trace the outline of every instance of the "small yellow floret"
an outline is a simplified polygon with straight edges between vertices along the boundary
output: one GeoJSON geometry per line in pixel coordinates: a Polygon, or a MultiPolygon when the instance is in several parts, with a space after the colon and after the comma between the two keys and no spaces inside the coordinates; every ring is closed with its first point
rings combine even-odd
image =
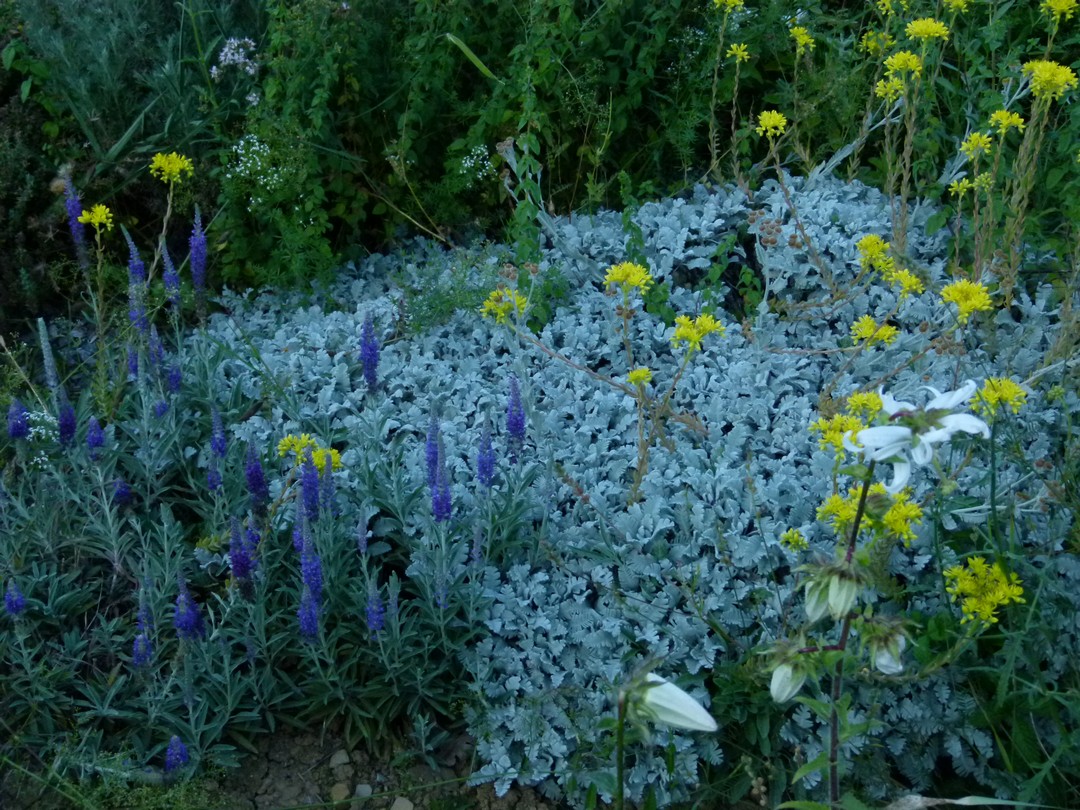
{"type": "Polygon", "coordinates": [[[961,198],[973,188],[973,182],[968,178],[961,178],[950,183],[948,190],[950,194],[961,198]]]}
{"type": "Polygon", "coordinates": [[[969,8],[970,0],[944,0],[943,4],[946,10],[947,10],[954,14],[966,12],[969,8]]]}
{"type": "Polygon", "coordinates": [[[932,18],[922,18],[911,21],[906,27],[905,32],[909,38],[924,42],[933,39],[938,39],[947,40],[949,36],[949,29],[944,23],[932,18]]]}
{"type": "Polygon", "coordinates": [[[996,129],[998,136],[1003,138],[1010,130],[1014,128],[1022,132],[1025,127],[1025,121],[1019,114],[1002,109],[992,113],[989,120],[992,127],[996,129]]]}
{"type": "Polygon", "coordinates": [[[480,311],[481,317],[494,317],[497,323],[506,323],[512,311],[517,317],[524,313],[527,303],[527,299],[515,290],[500,287],[492,292],[482,306],[480,311]]]}
{"type": "Polygon", "coordinates": [[[848,414],[837,414],[829,418],[822,417],[810,424],[809,429],[812,433],[820,433],[818,441],[819,448],[825,450],[831,447],[838,453],[844,450],[843,439],[846,433],[855,433],[866,428],[866,424],[856,416],[848,414]]]}
{"type": "Polygon", "coordinates": [[[726,15],[727,14],[740,10],[744,7],[744,0],[714,0],[714,6],[718,9],[722,9],[726,15]]]}
{"type": "Polygon", "coordinates": [[[150,173],[164,182],[171,184],[180,182],[184,174],[191,176],[194,172],[192,161],[185,156],[173,152],[168,154],[159,153],[154,155],[150,167],[150,173]]]}
{"type": "Polygon", "coordinates": [[[788,550],[794,552],[805,550],[809,547],[808,541],[799,529],[791,528],[781,534],[780,539],[780,543],[788,550]]]}
{"type": "Polygon", "coordinates": [[[651,381],[652,377],[652,371],[648,368],[643,367],[641,368],[636,368],[630,371],[627,378],[629,383],[636,386],[643,385],[651,381]]]}
{"type": "Polygon", "coordinates": [[[973,132],[961,143],[960,150],[968,159],[973,161],[984,153],[989,153],[991,149],[992,143],[990,136],[981,132],[973,132]]]}
{"type": "Polygon", "coordinates": [[[85,224],[89,224],[99,231],[103,229],[110,230],[113,226],[113,216],[108,207],[102,204],[98,204],[93,206],[90,210],[84,210],[78,218],[78,222],[85,224]]]}
{"type": "Polygon", "coordinates": [[[632,288],[637,288],[643,292],[654,282],[647,269],[635,263],[623,262],[610,267],[605,277],[604,281],[607,286],[618,285],[622,286],[624,292],[628,292],[632,288]]]}
{"type": "Polygon", "coordinates": [[[740,64],[749,60],[751,55],[748,48],[745,44],[733,44],[728,49],[725,56],[730,59],[733,58],[736,62],[740,64]]]}
{"type": "Polygon", "coordinates": [[[899,287],[899,292],[901,299],[905,298],[912,293],[921,294],[925,288],[923,282],[909,270],[905,269],[892,269],[887,273],[883,273],[885,280],[894,287],[899,287]]]}
{"type": "Polygon", "coordinates": [[[995,415],[999,407],[1003,405],[1010,408],[1015,415],[1026,402],[1027,392],[1011,379],[1005,378],[988,378],[981,389],[974,395],[972,408],[984,416],[989,417],[995,415]]]}
{"type": "Polygon", "coordinates": [[[859,45],[859,49],[872,57],[877,57],[889,50],[895,43],[894,38],[886,32],[878,32],[871,29],[861,37],[859,45]]]}
{"type": "Polygon", "coordinates": [[[717,321],[712,315],[703,314],[693,321],[687,316],[677,316],[675,320],[675,331],[671,339],[672,344],[677,347],[684,342],[690,351],[694,351],[700,348],[703,338],[709,334],[718,333],[722,338],[726,332],[726,328],[717,321]]]}
{"type": "Polygon", "coordinates": [[[962,324],[966,322],[972,313],[979,311],[986,311],[992,309],[992,303],[987,288],[980,284],[965,279],[951,283],[942,289],[941,294],[942,301],[946,303],[955,303],[958,307],[958,321],[962,324]]]}
{"type": "Polygon", "coordinates": [[[805,27],[800,26],[796,26],[789,29],[790,36],[794,39],[796,46],[796,54],[797,58],[802,57],[805,52],[815,49],[815,41],[805,27]]]}
{"type": "Polygon", "coordinates": [[[874,90],[875,95],[888,103],[894,102],[903,94],[904,88],[903,81],[895,77],[881,80],[876,83],[874,90]]]}
{"type": "Polygon", "coordinates": [[[860,265],[864,270],[873,268],[877,269],[881,261],[887,257],[891,244],[876,234],[868,234],[855,243],[860,256],[860,265]]]}
{"type": "Polygon", "coordinates": [[[1030,76],[1032,95],[1037,99],[1060,100],[1064,93],[1078,84],[1078,77],[1070,68],[1049,60],[1034,60],[1023,64],[1023,73],[1030,76]]]}
{"type": "Polygon", "coordinates": [[[879,393],[872,392],[855,392],[848,396],[846,403],[846,409],[849,414],[868,423],[883,409],[883,403],[879,393]]]}
{"type": "Polygon", "coordinates": [[[906,545],[910,544],[911,540],[915,539],[915,534],[911,524],[920,524],[923,514],[921,507],[916,503],[909,502],[908,490],[905,490],[895,496],[891,505],[882,518],[882,523],[888,532],[903,540],[906,545]]]}
{"type": "Polygon", "coordinates": [[[999,562],[990,567],[984,557],[971,557],[965,566],[950,567],[943,572],[947,584],[946,589],[954,601],[960,601],[963,617],[962,622],[975,621],[990,624],[998,623],[997,610],[1011,603],[1024,603],[1022,586],[1016,573],[1006,574],[999,562]]]}
{"type": "Polygon", "coordinates": [[[786,117],[781,113],[774,110],[764,111],[759,115],[759,123],[756,129],[757,135],[764,135],[771,139],[784,134],[788,123],[786,117]]]}
{"type": "Polygon", "coordinates": [[[856,343],[865,340],[869,346],[881,341],[887,345],[893,343],[900,332],[897,328],[886,324],[879,326],[870,315],[864,315],[851,326],[851,336],[856,343]]]}
{"type": "Polygon", "coordinates": [[[902,76],[909,73],[917,77],[921,76],[922,68],[922,63],[920,58],[915,54],[909,51],[900,51],[888,57],[885,61],[886,75],[890,77],[894,77],[898,75],[902,76]]]}
{"type": "Polygon", "coordinates": [[[1063,18],[1067,20],[1071,19],[1078,7],[1078,0],[1043,0],[1039,7],[1043,12],[1052,17],[1053,26],[1058,26],[1063,18]]]}

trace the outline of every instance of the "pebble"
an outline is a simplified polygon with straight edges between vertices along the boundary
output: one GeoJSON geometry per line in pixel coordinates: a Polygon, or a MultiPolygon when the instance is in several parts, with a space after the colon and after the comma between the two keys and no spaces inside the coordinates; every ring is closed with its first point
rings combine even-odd
{"type": "Polygon", "coordinates": [[[373,795],[374,791],[371,785],[363,783],[357,785],[354,791],[354,798],[368,798],[373,795]]]}
{"type": "Polygon", "coordinates": [[[329,761],[329,766],[333,768],[350,763],[350,756],[348,752],[343,749],[339,749],[334,752],[329,761]]]}
{"type": "Polygon", "coordinates": [[[414,810],[414,804],[409,799],[402,797],[397,797],[392,804],[390,810],[414,810]]]}
{"type": "Polygon", "coordinates": [[[343,782],[338,782],[331,787],[329,795],[332,802],[342,802],[348,799],[350,795],[349,786],[343,782]]]}

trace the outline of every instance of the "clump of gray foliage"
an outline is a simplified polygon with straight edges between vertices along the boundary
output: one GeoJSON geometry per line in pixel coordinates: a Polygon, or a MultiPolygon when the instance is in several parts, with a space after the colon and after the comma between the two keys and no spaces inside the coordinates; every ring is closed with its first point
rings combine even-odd
{"type": "MultiPolygon", "coordinates": [[[[806,558],[832,556],[836,537],[814,517],[817,506],[832,492],[833,458],[808,430],[828,386],[836,397],[882,385],[898,396],[922,399],[921,386],[951,389],[964,380],[1008,375],[1031,389],[1022,417],[1009,423],[1012,456],[996,455],[998,519],[1028,556],[1020,577],[1046,582],[1039,630],[1051,636],[1018,651],[1018,669],[1063,677],[1076,671],[1080,570],[1061,550],[1063,515],[1044,509],[1038,482],[1027,478],[1030,462],[1051,456],[1060,445],[1063,414],[1080,411],[1074,395],[1052,405],[1045,394],[1063,372],[1042,367],[1059,326],[1047,287],[959,333],[960,347],[926,343],[953,317],[932,292],[946,283],[944,233],[928,237],[922,229],[930,211],[915,208],[907,253],[929,292],[903,301],[893,319],[902,331],[895,343],[866,350],[849,364],[850,326],[860,315],[885,316],[898,301],[886,284],[859,284],[855,241],[868,233],[889,234],[887,202],[879,192],[854,182],[788,180],[799,216],[831,278],[827,279],[804,246],[788,246],[795,225],[775,181],[754,192],[698,188],[684,198],[646,204],[634,214],[654,278],[672,287],[670,303],[679,314],[700,312],[702,293],[672,282],[708,267],[721,239],[742,229],[735,260],[754,263],[767,291],[764,305],[741,324],[719,312],[727,337],[708,339],[676,389],[673,407],[697,420],[667,424],[670,446],[654,443],[638,503],[626,504],[637,453],[637,415],[633,399],[553,359],[471,310],[418,336],[394,341],[400,291],[394,280],[461,260],[429,247],[396,257],[375,256],[340,276],[328,308],[270,296],[228,296],[207,334],[259,360],[234,360],[218,368],[220,390],[239,390],[252,399],[288,392],[270,419],[255,416],[236,431],[265,444],[301,427],[296,420],[325,425],[326,435],[344,444],[340,521],[381,531],[367,478],[397,436],[402,479],[415,489],[424,487],[424,436],[434,413],[441,424],[454,504],[450,548],[437,548],[419,517],[402,531],[410,538],[413,576],[437,568],[448,583],[481,582],[485,599],[482,640],[460,653],[475,682],[468,720],[480,760],[473,779],[494,782],[500,794],[517,781],[580,806],[593,782],[606,794],[613,773],[612,698],[617,686],[648,661],[706,705],[726,687],[713,673],[740,671],[767,695],[769,673],[754,652],[789,632],[802,603],[793,571],[801,561],[777,542],[787,528],[800,528],[812,546],[806,558]],[[355,371],[361,324],[371,314],[383,341],[379,392],[367,392],[355,371]],[[503,453],[509,376],[519,379],[527,417],[527,442],[518,465],[503,453]],[[500,455],[493,493],[476,483],[476,451],[485,423],[493,427],[500,455]],[[763,249],[747,222],[751,209],[784,222],[779,245],[763,249]],[[484,520],[489,499],[513,491],[515,507],[502,521],[484,520]],[[829,282],[851,294],[823,305],[829,282]],[[470,563],[473,544],[484,552],[470,563]]],[[[1002,793],[1011,786],[961,672],[944,668],[924,678],[909,660],[909,678],[852,673],[855,715],[875,721],[843,751],[855,767],[850,779],[872,798],[927,786],[940,762],[1002,793]]],[[[582,366],[619,379],[628,372],[612,300],[600,284],[607,266],[627,258],[628,235],[618,214],[605,212],[556,220],[546,236],[541,272],[559,271],[574,290],[537,338],[582,366]]],[[[877,610],[927,618],[951,608],[940,587],[940,570],[958,561],[939,533],[986,523],[989,507],[988,453],[977,451],[956,482],[963,501],[924,520],[911,547],[896,549],[886,565],[906,587],[878,597],[877,610]]],[[[720,716],[718,735],[656,730],[650,744],[635,745],[627,762],[627,795],[637,800],[651,787],[660,807],[685,798],[699,781],[702,765],[737,768],[724,760],[725,745],[743,733],[720,716]]],[[[670,344],[671,327],[645,312],[632,319],[636,365],[652,368],[657,391],[665,389],[680,360],[670,344]]],[[[774,741],[783,757],[808,762],[826,746],[827,732],[806,706],[792,704],[774,741]]],[[[929,495],[938,478],[922,470],[913,479],[916,501],[929,495]]],[[[479,274],[498,260],[472,253],[479,274]]]]}

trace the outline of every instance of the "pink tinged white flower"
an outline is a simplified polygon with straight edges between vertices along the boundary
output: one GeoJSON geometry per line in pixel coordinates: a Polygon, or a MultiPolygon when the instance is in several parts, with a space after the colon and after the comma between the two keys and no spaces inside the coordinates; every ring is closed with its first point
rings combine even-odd
{"type": "Polygon", "coordinates": [[[643,706],[655,721],[677,728],[695,731],[715,732],[719,727],[707,710],[684,690],[653,673],[649,673],[645,678],[646,686],[642,700],[643,706]]]}
{"type": "Polygon", "coordinates": [[[956,432],[979,434],[988,439],[990,433],[989,428],[984,421],[970,414],[955,414],[950,411],[971,398],[977,390],[976,384],[969,379],[962,387],[954,391],[942,393],[931,387],[927,387],[935,396],[923,409],[918,410],[913,403],[895,400],[892,396],[881,391],[882,406],[891,421],[899,423],[867,428],[856,433],[852,442],[850,434],[845,436],[845,448],[862,454],[867,461],[885,461],[892,463],[894,476],[892,483],[886,486],[886,492],[896,495],[910,480],[912,461],[920,466],[929,464],[933,457],[935,446],[949,441],[956,432]]]}

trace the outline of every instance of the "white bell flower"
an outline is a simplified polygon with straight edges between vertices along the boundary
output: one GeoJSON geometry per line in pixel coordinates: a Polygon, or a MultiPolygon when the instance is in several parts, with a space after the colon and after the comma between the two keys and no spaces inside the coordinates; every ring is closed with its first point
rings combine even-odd
{"type": "Polygon", "coordinates": [[[712,732],[718,729],[716,721],[701,704],[679,687],[654,673],[649,673],[645,678],[644,694],[641,699],[644,708],[653,720],[681,729],[712,732]]]}
{"type": "Polygon", "coordinates": [[[856,434],[853,442],[849,434],[844,437],[845,448],[862,453],[865,459],[872,461],[887,461],[893,464],[893,482],[885,487],[888,494],[895,495],[907,484],[911,474],[911,462],[921,465],[929,464],[933,457],[935,446],[948,442],[955,433],[981,434],[985,438],[990,437],[990,429],[984,421],[970,414],[955,414],[950,411],[973,396],[977,389],[975,382],[968,379],[958,390],[942,393],[931,387],[927,387],[935,396],[920,411],[913,403],[897,400],[880,389],[883,410],[891,420],[899,423],[866,428],[856,434]]]}

